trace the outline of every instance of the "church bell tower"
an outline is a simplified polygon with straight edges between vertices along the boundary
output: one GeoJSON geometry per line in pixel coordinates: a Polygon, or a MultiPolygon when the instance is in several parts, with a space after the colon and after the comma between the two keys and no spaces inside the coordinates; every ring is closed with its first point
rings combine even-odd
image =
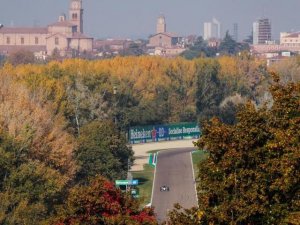
{"type": "Polygon", "coordinates": [[[83,33],[83,13],[82,0],[71,0],[69,14],[69,21],[75,25],[77,26],[77,32],[79,33],[83,33]]]}
{"type": "Polygon", "coordinates": [[[157,21],[157,26],[156,33],[165,33],[166,31],[166,21],[164,15],[161,14],[158,18],[157,21]]]}

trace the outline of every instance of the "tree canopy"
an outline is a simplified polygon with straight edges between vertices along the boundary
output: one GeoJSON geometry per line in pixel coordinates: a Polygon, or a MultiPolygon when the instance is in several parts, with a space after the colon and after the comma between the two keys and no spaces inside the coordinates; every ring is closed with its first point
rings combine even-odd
{"type": "Polygon", "coordinates": [[[270,89],[273,97],[273,101],[270,107],[265,106],[257,108],[251,103],[246,104],[242,110],[238,112],[237,123],[233,125],[228,125],[215,118],[206,123],[203,127],[203,135],[196,144],[201,149],[206,149],[209,154],[208,159],[199,165],[198,188],[199,209],[183,214],[178,210],[171,213],[171,220],[177,221],[178,216],[182,219],[196,218],[199,224],[298,224],[299,220],[295,219],[300,217],[300,111],[300,83],[289,83],[285,85],[281,83],[278,77],[274,75],[274,83],[270,89]],[[198,219],[192,215],[201,215],[198,219]]]}
{"type": "Polygon", "coordinates": [[[127,145],[127,141],[118,131],[116,127],[112,122],[106,121],[94,121],[84,126],[78,141],[79,145],[77,150],[75,152],[75,157],[80,167],[78,171],[77,179],[81,182],[85,182],[90,179],[100,174],[105,177],[111,179],[109,180],[121,179],[127,176],[128,162],[130,166],[133,159],[133,151],[127,145]]]}

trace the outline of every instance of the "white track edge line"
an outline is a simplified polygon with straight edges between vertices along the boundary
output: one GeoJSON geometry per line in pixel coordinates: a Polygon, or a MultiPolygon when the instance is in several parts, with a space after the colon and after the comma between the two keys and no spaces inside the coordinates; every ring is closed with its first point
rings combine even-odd
{"type": "Polygon", "coordinates": [[[197,184],[195,178],[195,174],[194,167],[193,163],[192,152],[190,152],[191,163],[192,167],[193,177],[194,184],[196,197],[197,205],[198,208],[199,206],[198,196],[197,189],[197,184]]]}
{"type": "Polygon", "coordinates": [[[151,199],[150,205],[152,208],[153,196],[155,186],[156,174],[156,168],[158,164],[158,156],[159,152],[157,152],[157,155],[155,168],[154,173],[154,177],[152,185],[152,188],[151,199]]]}

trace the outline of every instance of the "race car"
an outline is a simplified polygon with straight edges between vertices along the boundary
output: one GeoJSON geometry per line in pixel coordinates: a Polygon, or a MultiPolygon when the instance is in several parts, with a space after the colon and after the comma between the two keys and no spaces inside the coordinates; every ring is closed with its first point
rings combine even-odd
{"type": "Polygon", "coordinates": [[[165,185],[164,185],[160,187],[160,191],[162,192],[163,191],[169,191],[169,187],[165,185]]]}

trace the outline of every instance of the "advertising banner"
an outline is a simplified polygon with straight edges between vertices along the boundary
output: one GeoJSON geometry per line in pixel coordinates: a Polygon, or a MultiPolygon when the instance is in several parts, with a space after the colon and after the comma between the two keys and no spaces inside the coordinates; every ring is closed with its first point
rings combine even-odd
{"type": "Polygon", "coordinates": [[[129,140],[131,144],[142,143],[153,142],[173,140],[188,139],[199,138],[200,134],[200,129],[197,123],[179,123],[177,124],[162,125],[144,126],[132,127],[129,131],[129,140]]]}

